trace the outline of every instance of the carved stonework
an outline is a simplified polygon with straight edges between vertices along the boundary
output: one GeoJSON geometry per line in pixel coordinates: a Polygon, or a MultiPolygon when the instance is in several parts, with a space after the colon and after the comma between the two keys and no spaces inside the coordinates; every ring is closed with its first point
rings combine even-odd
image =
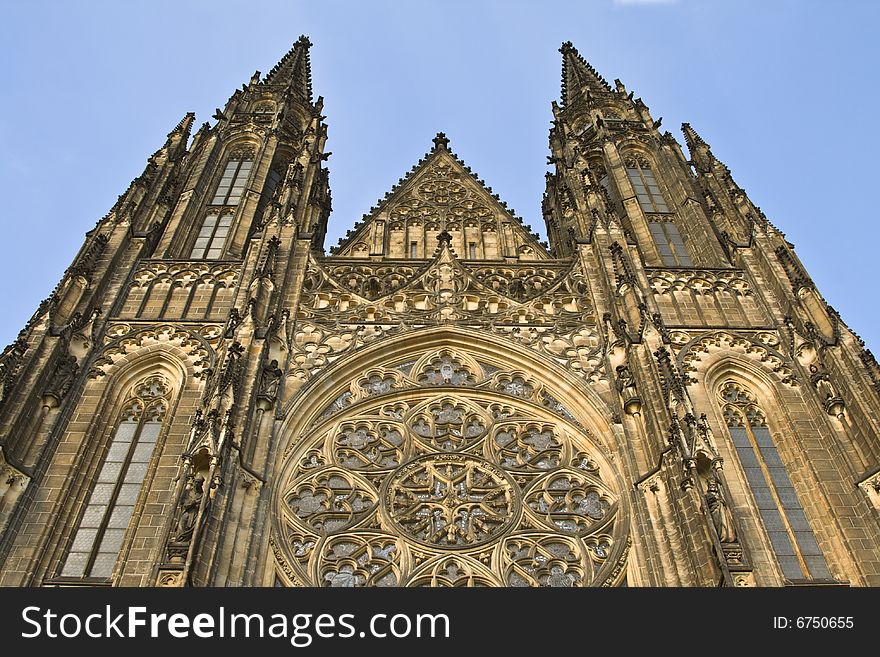
{"type": "Polygon", "coordinates": [[[683,372],[696,374],[700,369],[700,363],[705,357],[718,352],[731,352],[741,354],[760,365],[763,369],[771,371],[784,384],[794,387],[798,384],[791,359],[777,350],[780,343],[778,337],[766,331],[756,332],[743,332],[713,331],[694,338],[681,349],[678,355],[678,361],[683,372]]]}
{"type": "Polygon", "coordinates": [[[0,446],[0,532],[4,531],[17,503],[30,483],[32,478],[7,462],[4,453],[2,446],[0,446]]]}
{"type": "Polygon", "coordinates": [[[198,326],[164,325],[151,325],[145,326],[132,323],[120,323],[109,326],[105,333],[104,344],[101,348],[100,355],[88,375],[93,378],[105,376],[117,361],[143,347],[157,344],[177,347],[185,353],[192,364],[197,377],[202,378],[213,365],[215,355],[215,349],[221,336],[221,326],[214,324],[203,324],[198,326]]]}
{"type": "MultiPolygon", "coordinates": [[[[544,192],[530,208],[546,229],[546,243],[455,154],[447,134],[424,140],[430,150],[330,249],[331,167],[323,99],[312,94],[308,38],[302,37],[267,75],[255,73],[192,135],[195,115],[187,114],[85,240],[62,279],[0,359],[0,581],[13,586],[69,585],[406,587],[427,586],[778,586],[804,582],[880,586],[880,395],[880,367],[866,345],[828,305],[791,246],[689,124],[683,127],[688,154],[624,83],[607,81],[567,42],[562,47],[562,97],[553,104],[544,192]]],[[[560,644],[566,635],[551,610],[524,604],[511,622],[560,644]]],[[[827,185],[816,190],[815,205],[842,216],[827,185]]],[[[583,606],[585,645],[608,630],[591,626],[589,603],[583,606]]]]}
{"type": "Polygon", "coordinates": [[[365,398],[376,401],[345,406],[321,422],[285,455],[284,487],[277,500],[280,521],[276,559],[289,584],[300,582],[317,586],[595,586],[617,583],[627,544],[627,527],[620,522],[620,499],[604,452],[583,429],[555,415],[542,413],[539,421],[523,396],[524,384],[505,391],[501,381],[526,383],[521,376],[486,376],[479,370],[469,374],[473,381],[446,382],[448,390],[458,390],[454,398],[425,380],[408,395],[405,402],[383,402],[394,390],[365,398]],[[481,392],[481,379],[493,384],[481,392]]]}
{"type": "Polygon", "coordinates": [[[876,509],[880,510],[880,470],[860,481],[858,485],[860,489],[865,495],[874,507],[876,509]]]}

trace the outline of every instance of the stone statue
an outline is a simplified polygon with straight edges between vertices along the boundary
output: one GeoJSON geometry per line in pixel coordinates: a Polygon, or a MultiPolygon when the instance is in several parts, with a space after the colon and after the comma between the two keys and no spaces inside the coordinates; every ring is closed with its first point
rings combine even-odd
{"type": "Polygon", "coordinates": [[[837,397],[836,391],[830,381],[830,377],[827,371],[824,367],[820,367],[812,363],[809,367],[811,375],[810,377],[811,381],[819,393],[823,401],[837,397]]]}
{"type": "Polygon", "coordinates": [[[638,396],[633,376],[627,365],[619,365],[616,369],[618,384],[618,388],[623,398],[625,399],[633,398],[638,396]]]}
{"type": "Polygon", "coordinates": [[[723,497],[718,481],[713,478],[708,481],[706,496],[709,512],[719,538],[720,542],[725,543],[730,543],[736,541],[736,532],[732,515],[723,497]]]}
{"type": "Polygon", "coordinates": [[[262,365],[261,375],[259,385],[259,396],[274,400],[277,396],[280,382],[283,373],[278,365],[278,361],[274,359],[269,362],[262,365]]]}
{"type": "Polygon", "coordinates": [[[68,354],[60,357],[52,374],[47,389],[47,393],[51,394],[59,400],[64,397],[72,385],[77,372],[79,368],[76,357],[68,354]]]}
{"type": "Polygon", "coordinates": [[[194,527],[204,493],[204,478],[201,474],[190,480],[186,486],[180,504],[180,513],[174,537],[174,542],[188,542],[192,537],[194,527]]]}

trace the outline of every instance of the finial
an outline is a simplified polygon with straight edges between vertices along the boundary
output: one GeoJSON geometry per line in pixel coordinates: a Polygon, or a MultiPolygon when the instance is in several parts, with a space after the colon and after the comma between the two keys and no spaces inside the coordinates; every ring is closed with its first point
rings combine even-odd
{"type": "Polygon", "coordinates": [[[438,132],[433,139],[434,149],[441,148],[448,151],[449,144],[449,140],[444,132],[438,132]]]}
{"type": "Polygon", "coordinates": [[[445,243],[451,246],[452,236],[448,231],[444,229],[437,235],[438,245],[445,243]]]}

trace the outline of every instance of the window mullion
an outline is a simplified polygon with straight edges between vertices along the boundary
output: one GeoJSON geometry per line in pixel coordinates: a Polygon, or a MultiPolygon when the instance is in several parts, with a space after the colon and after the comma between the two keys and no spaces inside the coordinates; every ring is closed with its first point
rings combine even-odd
{"type": "Polygon", "coordinates": [[[216,237],[218,231],[220,227],[220,224],[223,218],[223,213],[218,213],[218,215],[205,251],[205,258],[209,255],[211,250],[214,248],[214,244],[216,237]]]}
{"type": "Polygon", "coordinates": [[[805,578],[810,579],[810,572],[802,553],[784,506],[776,488],[776,484],[773,480],[765,461],[763,453],[758,443],[753,431],[752,426],[748,419],[744,417],[744,425],[748,436],[757,457],[757,461],[768,486],[770,493],[773,498],[787,533],[793,549],[805,578]]]}
{"type": "Polygon", "coordinates": [[[98,528],[94,542],[83,572],[86,577],[90,576],[108,525],[113,512],[127,472],[130,465],[147,416],[145,407],[142,413],[125,459],[122,463],[113,491],[108,501],[104,516],[98,528]]]}

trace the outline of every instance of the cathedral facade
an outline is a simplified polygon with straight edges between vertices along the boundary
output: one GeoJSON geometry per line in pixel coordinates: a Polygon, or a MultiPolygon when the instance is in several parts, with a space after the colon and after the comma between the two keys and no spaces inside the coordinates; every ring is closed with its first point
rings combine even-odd
{"type": "Polygon", "coordinates": [[[562,46],[562,100],[554,104],[543,214],[549,243],[542,242],[452,151],[448,137],[438,133],[426,154],[334,248],[324,249],[331,207],[322,98],[312,97],[308,40],[303,36],[267,76],[256,74],[196,133],[189,113],[91,232],[58,286],[0,358],[0,585],[13,586],[880,586],[880,366],[822,297],[789,244],[691,126],[683,124],[686,152],[621,82],[607,83],[568,42],[562,46]]]}

